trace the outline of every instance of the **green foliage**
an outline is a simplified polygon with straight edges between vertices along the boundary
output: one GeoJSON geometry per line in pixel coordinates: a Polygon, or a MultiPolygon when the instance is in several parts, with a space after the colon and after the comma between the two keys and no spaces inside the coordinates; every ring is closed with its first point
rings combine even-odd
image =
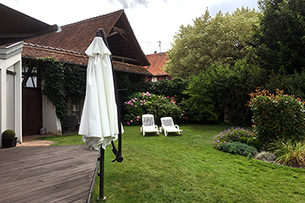
{"type": "Polygon", "coordinates": [[[160,122],[161,117],[172,117],[174,120],[179,119],[181,118],[182,114],[182,112],[180,108],[174,103],[177,103],[173,100],[169,100],[169,99],[164,97],[160,97],[160,98],[154,101],[146,103],[146,108],[147,112],[154,115],[157,123],[161,123],[160,122]]]}
{"type": "Polygon", "coordinates": [[[133,125],[140,124],[141,122],[141,116],[144,114],[153,114],[155,119],[155,122],[159,123],[160,122],[160,118],[163,117],[169,116],[173,118],[174,119],[178,119],[181,117],[182,113],[181,109],[177,106],[174,97],[168,97],[152,94],[148,92],[144,93],[139,92],[130,96],[129,100],[125,102],[124,106],[126,111],[125,118],[127,125],[133,125]]]}
{"type": "Polygon", "coordinates": [[[248,138],[249,137],[240,137],[238,141],[242,143],[243,143],[247,144],[248,138]]]}
{"type": "Polygon", "coordinates": [[[249,109],[246,105],[249,99],[248,94],[255,90],[260,82],[260,68],[247,64],[245,60],[238,61],[231,67],[218,64],[212,64],[206,71],[202,71],[198,76],[194,76],[190,81],[187,89],[185,92],[189,98],[184,101],[183,104],[190,119],[195,122],[224,121],[234,125],[244,125],[249,123],[251,117],[249,109]]]}
{"type": "Polygon", "coordinates": [[[262,145],[260,141],[255,137],[251,137],[253,138],[248,138],[247,141],[246,145],[247,143],[249,146],[253,146],[254,147],[258,150],[260,149],[262,145]]]}
{"type": "Polygon", "coordinates": [[[193,76],[197,75],[203,70],[209,67],[212,63],[219,62],[223,64],[232,65],[237,60],[246,57],[248,53],[245,42],[245,36],[249,35],[253,25],[258,21],[258,13],[247,8],[241,8],[230,14],[228,13],[224,14],[220,12],[212,19],[208,10],[202,16],[195,19],[193,25],[181,26],[179,31],[175,36],[173,45],[168,54],[170,60],[167,63],[164,68],[171,76],[177,77],[190,78],[193,76]]]}
{"type": "Polygon", "coordinates": [[[232,127],[228,129],[221,132],[212,139],[212,146],[215,148],[219,148],[220,145],[224,143],[237,142],[235,141],[245,140],[246,143],[248,139],[248,138],[252,138],[254,137],[254,133],[247,130],[243,128],[236,127],[232,127]]]}
{"type": "Polygon", "coordinates": [[[70,96],[74,101],[78,101],[85,96],[86,80],[86,69],[78,66],[75,66],[62,63],[50,58],[40,59],[39,63],[40,63],[39,67],[41,67],[41,77],[44,81],[43,88],[43,94],[46,95],[49,100],[55,107],[56,114],[58,118],[62,121],[66,117],[67,113],[67,97],[70,96]]]}
{"type": "Polygon", "coordinates": [[[14,130],[8,129],[4,131],[3,130],[2,137],[3,138],[15,138],[16,136],[16,134],[14,130]]]}
{"type": "Polygon", "coordinates": [[[185,96],[183,93],[186,89],[188,84],[188,81],[181,78],[175,78],[171,80],[160,80],[156,82],[152,82],[148,83],[147,88],[148,86],[148,92],[158,95],[168,96],[171,97],[175,97],[176,102],[179,103],[180,103],[185,96]]]}
{"type": "Polygon", "coordinates": [[[266,90],[259,91],[261,90],[257,89],[256,92],[251,94],[251,100],[249,104],[253,113],[254,129],[256,133],[258,138],[262,143],[264,145],[275,141],[279,139],[284,140],[290,139],[294,141],[303,141],[305,134],[305,127],[304,123],[305,115],[305,107],[303,102],[299,99],[289,95],[284,95],[282,91],[277,90],[275,95],[266,90]]]}
{"type": "Polygon", "coordinates": [[[148,84],[145,81],[143,76],[136,76],[125,73],[122,73],[116,72],[116,75],[118,87],[119,89],[123,89],[122,93],[125,97],[124,100],[125,100],[131,95],[137,92],[146,92],[148,88],[148,84]]]}
{"type": "Polygon", "coordinates": [[[278,162],[284,165],[286,165],[296,167],[305,167],[305,145],[301,142],[293,142],[289,140],[285,142],[275,142],[275,151],[274,149],[275,154],[279,157],[275,160],[278,162]]]}
{"type": "Polygon", "coordinates": [[[256,149],[252,146],[250,146],[246,144],[238,142],[233,142],[231,143],[223,143],[219,146],[219,150],[222,151],[234,154],[236,154],[248,157],[253,157],[258,153],[256,149]]]}
{"type": "Polygon", "coordinates": [[[255,54],[258,56],[257,60],[262,67],[269,70],[277,73],[283,70],[287,73],[291,74],[295,72],[300,72],[304,69],[305,59],[305,5],[304,0],[260,0],[259,3],[263,14],[260,19],[259,26],[255,27],[250,43],[254,48],[255,54]]]}
{"type": "Polygon", "coordinates": [[[305,97],[305,85],[304,87],[305,81],[305,71],[302,71],[302,73],[298,73],[290,74],[287,75],[279,73],[270,75],[270,78],[268,82],[264,86],[264,88],[269,90],[273,92],[275,92],[276,89],[280,89],[287,93],[303,99],[304,101],[305,97]]]}

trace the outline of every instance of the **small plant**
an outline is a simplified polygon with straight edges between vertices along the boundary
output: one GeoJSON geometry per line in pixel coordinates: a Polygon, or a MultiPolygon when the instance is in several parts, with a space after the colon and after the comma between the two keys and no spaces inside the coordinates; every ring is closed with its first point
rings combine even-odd
{"type": "Polygon", "coordinates": [[[274,162],[276,159],[276,155],[270,152],[263,151],[259,153],[253,158],[263,161],[268,162],[274,162]]]}
{"type": "Polygon", "coordinates": [[[240,137],[239,142],[247,144],[248,138],[249,137],[240,137]]]}
{"type": "Polygon", "coordinates": [[[276,160],[278,163],[289,166],[298,167],[305,167],[305,146],[303,143],[299,142],[295,142],[295,143],[289,140],[289,141],[284,142],[280,142],[273,144],[278,148],[274,150],[275,154],[279,157],[276,160]]]}
{"type": "Polygon", "coordinates": [[[258,150],[260,149],[262,144],[261,143],[256,137],[250,137],[252,138],[248,138],[246,144],[247,144],[254,147],[258,150]]]}
{"type": "Polygon", "coordinates": [[[246,129],[237,127],[238,128],[233,127],[223,131],[212,139],[212,144],[214,148],[218,148],[220,144],[233,142],[236,141],[240,141],[241,137],[246,137],[241,139],[243,139],[248,138],[246,139],[254,137],[254,133],[247,130],[246,129]]]}
{"type": "Polygon", "coordinates": [[[235,154],[236,154],[248,157],[253,157],[258,153],[256,149],[252,146],[250,146],[246,144],[238,142],[233,142],[231,143],[224,143],[219,146],[219,150],[230,153],[235,154]]]}
{"type": "Polygon", "coordinates": [[[8,129],[9,130],[5,130],[2,134],[2,138],[15,138],[16,137],[16,133],[12,130],[8,129]]]}

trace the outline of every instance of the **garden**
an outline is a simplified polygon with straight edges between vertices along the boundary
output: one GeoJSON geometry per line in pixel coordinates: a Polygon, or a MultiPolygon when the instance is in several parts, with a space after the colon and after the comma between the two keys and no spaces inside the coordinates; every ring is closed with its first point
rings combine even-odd
{"type": "MultiPolygon", "coordinates": [[[[123,109],[125,132],[123,136],[123,147],[124,161],[119,164],[110,162],[113,157],[106,156],[105,193],[109,202],[304,202],[305,154],[305,42],[305,5],[303,0],[277,1],[259,0],[260,12],[246,8],[238,9],[230,15],[219,12],[213,19],[208,10],[191,25],[181,26],[174,38],[174,43],[168,53],[169,60],[163,69],[173,76],[173,80],[165,80],[154,83],[132,82],[124,102],[123,109]],[[183,135],[159,136],[153,134],[143,137],[140,132],[142,114],[154,114],[156,124],[160,125],[160,117],[171,116],[183,131],[183,135]]],[[[75,142],[69,139],[76,139],[77,144],[81,143],[79,135],[46,138],[57,139],[58,144],[70,144],[75,142]]],[[[108,148],[106,154],[112,154],[108,148]]],[[[94,190],[97,197],[98,188],[94,190]]]]}

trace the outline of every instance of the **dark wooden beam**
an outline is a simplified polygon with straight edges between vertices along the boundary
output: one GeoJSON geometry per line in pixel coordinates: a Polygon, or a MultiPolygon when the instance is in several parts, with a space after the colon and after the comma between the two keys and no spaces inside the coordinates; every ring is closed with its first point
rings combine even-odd
{"type": "Polygon", "coordinates": [[[113,59],[118,59],[124,61],[130,61],[138,63],[141,62],[139,60],[132,58],[125,57],[113,55],[112,56],[113,59]]]}
{"type": "Polygon", "coordinates": [[[124,29],[116,27],[113,27],[112,31],[113,30],[115,32],[117,32],[121,34],[128,35],[129,35],[129,32],[124,29]]]}

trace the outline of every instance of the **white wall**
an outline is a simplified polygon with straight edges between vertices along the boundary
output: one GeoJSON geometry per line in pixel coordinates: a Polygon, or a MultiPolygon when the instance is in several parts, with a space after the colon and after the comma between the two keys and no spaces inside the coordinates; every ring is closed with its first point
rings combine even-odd
{"type": "Polygon", "coordinates": [[[15,85],[15,74],[7,74],[6,89],[7,89],[6,92],[7,107],[6,124],[6,128],[9,129],[14,129],[15,127],[15,85]]]}
{"type": "Polygon", "coordinates": [[[58,135],[62,134],[61,124],[59,119],[57,118],[54,105],[51,103],[45,95],[43,95],[42,102],[43,127],[44,128],[46,129],[48,133],[58,135]]]}
{"type": "Polygon", "coordinates": [[[0,50],[0,147],[2,147],[2,139],[1,135],[3,131],[7,129],[11,129],[15,131],[17,136],[17,141],[22,142],[22,101],[21,72],[21,54],[23,45],[22,41],[18,43],[14,44],[7,47],[1,47],[0,50]]]}

